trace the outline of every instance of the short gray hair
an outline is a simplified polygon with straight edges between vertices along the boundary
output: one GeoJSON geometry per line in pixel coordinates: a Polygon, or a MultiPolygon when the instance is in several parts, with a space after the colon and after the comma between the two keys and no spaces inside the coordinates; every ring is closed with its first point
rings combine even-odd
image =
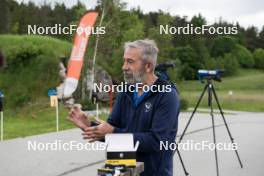
{"type": "Polygon", "coordinates": [[[157,62],[158,48],[154,40],[145,39],[143,40],[138,40],[131,42],[127,42],[124,44],[124,48],[125,50],[129,48],[136,48],[141,50],[141,58],[146,62],[151,63],[153,64],[153,68],[154,70],[157,62]]]}

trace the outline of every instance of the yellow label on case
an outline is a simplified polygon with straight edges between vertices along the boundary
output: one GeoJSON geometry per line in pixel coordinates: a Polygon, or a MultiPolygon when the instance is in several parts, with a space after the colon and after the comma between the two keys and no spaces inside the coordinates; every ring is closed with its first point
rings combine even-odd
{"type": "Polygon", "coordinates": [[[106,160],[106,164],[117,165],[121,165],[132,166],[136,166],[136,159],[120,159],[116,160],[106,160]]]}

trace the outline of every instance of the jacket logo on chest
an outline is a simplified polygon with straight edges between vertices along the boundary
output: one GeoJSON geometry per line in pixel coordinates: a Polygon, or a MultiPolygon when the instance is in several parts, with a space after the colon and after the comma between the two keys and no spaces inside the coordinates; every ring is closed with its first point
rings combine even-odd
{"type": "Polygon", "coordinates": [[[145,112],[149,112],[152,108],[152,104],[150,102],[146,102],[145,105],[145,112]]]}

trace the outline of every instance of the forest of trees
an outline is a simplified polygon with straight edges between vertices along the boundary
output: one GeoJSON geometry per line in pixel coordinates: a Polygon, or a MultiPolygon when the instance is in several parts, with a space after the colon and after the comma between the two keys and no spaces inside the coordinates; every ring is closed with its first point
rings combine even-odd
{"type": "MultiPolygon", "coordinates": [[[[105,11],[105,16],[102,25],[106,27],[106,34],[100,36],[97,58],[97,63],[106,70],[116,79],[122,79],[122,74],[121,65],[122,65],[123,43],[127,41],[144,38],[154,39],[157,43],[160,50],[158,63],[169,62],[176,64],[176,68],[169,72],[173,80],[180,79],[197,79],[197,69],[212,69],[219,68],[226,70],[226,75],[234,75],[239,68],[255,68],[264,70],[264,23],[261,30],[253,26],[245,28],[238,23],[234,24],[225,21],[220,18],[213,26],[238,26],[238,34],[234,35],[211,35],[207,34],[201,35],[171,35],[173,34],[163,35],[159,34],[159,25],[184,26],[190,23],[196,26],[201,26],[207,23],[206,18],[199,14],[195,15],[189,21],[186,16],[182,17],[177,15],[175,16],[160,10],[156,12],[143,13],[140,8],[129,10],[125,10],[125,4],[112,0],[99,0],[95,9],[101,13],[103,8],[105,11]]],[[[67,8],[64,4],[57,3],[53,6],[47,3],[40,5],[34,4],[33,2],[25,3],[19,3],[14,0],[0,0],[0,34],[27,34],[28,25],[49,26],[56,24],[60,24],[63,26],[67,26],[71,24],[77,24],[82,15],[88,10],[95,10],[93,9],[86,9],[85,5],[79,2],[71,8],[67,8]]],[[[54,37],[72,42],[74,36],[70,35],[51,35],[54,37]]],[[[89,45],[92,51],[93,49],[95,36],[93,36],[89,45]]],[[[92,59],[92,54],[85,56],[92,59]]]]}

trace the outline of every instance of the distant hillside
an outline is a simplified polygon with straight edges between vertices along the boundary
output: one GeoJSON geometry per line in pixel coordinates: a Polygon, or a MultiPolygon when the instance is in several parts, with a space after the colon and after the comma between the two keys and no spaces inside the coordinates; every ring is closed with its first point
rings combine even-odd
{"type": "Polygon", "coordinates": [[[24,105],[26,103],[32,102],[43,97],[47,96],[47,92],[49,88],[56,87],[60,82],[58,74],[58,64],[61,56],[69,56],[71,49],[71,45],[69,42],[63,41],[49,37],[39,36],[19,35],[0,35],[0,49],[4,55],[6,59],[6,67],[0,70],[0,88],[5,94],[6,105],[9,107],[16,107],[24,105]]]}

